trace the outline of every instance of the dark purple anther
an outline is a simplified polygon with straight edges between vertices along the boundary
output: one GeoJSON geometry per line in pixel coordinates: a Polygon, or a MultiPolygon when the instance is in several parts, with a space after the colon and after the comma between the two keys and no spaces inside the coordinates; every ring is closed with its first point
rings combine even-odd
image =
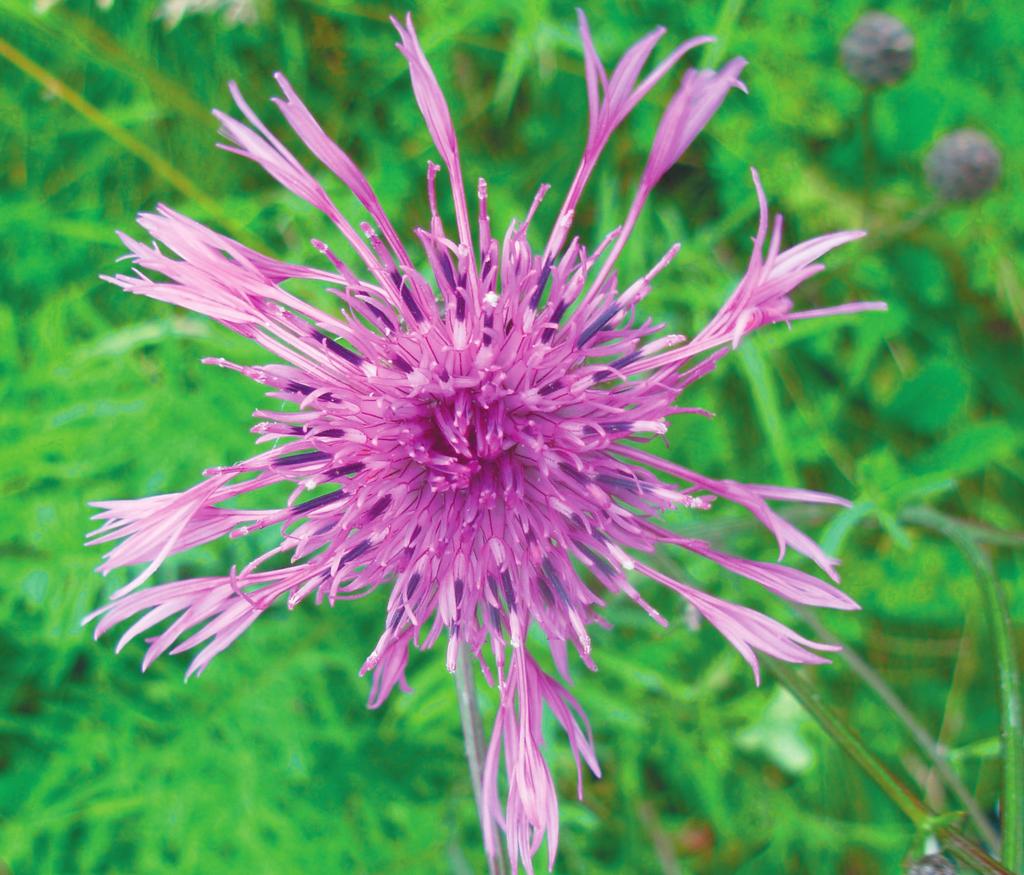
{"type": "Polygon", "coordinates": [[[510,573],[506,570],[500,571],[500,580],[503,593],[510,608],[514,608],[516,604],[516,596],[510,573]]]}
{"type": "Polygon", "coordinates": [[[382,514],[387,508],[391,504],[392,498],[390,495],[386,495],[377,501],[366,513],[366,521],[368,522],[374,520],[382,514]]]}
{"type": "Polygon", "coordinates": [[[563,603],[567,604],[571,603],[567,592],[558,572],[554,567],[549,557],[545,557],[542,561],[542,569],[548,580],[552,585],[563,603]]]}
{"type": "Polygon", "coordinates": [[[362,364],[363,360],[361,356],[348,349],[329,337],[319,332],[314,332],[314,340],[331,352],[339,356],[354,366],[358,366],[362,364]]]}
{"type": "Polygon", "coordinates": [[[425,321],[423,314],[416,302],[407,286],[403,283],[401,290],[401,296],[403,301],[410,312],[414,321],[421,323],[425,321]]]}
{"type": "MultiPolygon", "coordinates": [[[[559,324],[569,306],[569,301],[562,301],[556,307],[553,313],[550,321],[559,324]]],[[[549,327],[542,332],[542,342],[546,343],[550,341],[555,332],[555,328],[549,327]]]]}
{"type": "Polygon", "coordinates": [[[589,547],[584,545],[582,551],[594,564],[601,572],[607,575],[615,575],[615,568],[607,558],[589,547]]]}
{"type": "Polygon", "coordinates": [[[314,451],[277,458],[273,463],[275,467],[290,467],[322,461],[330,458],[329,454],[319,451],[314,451]]]}
{"type": "Polygon", "coordinates": [[[344,565],[360,556],[368,549],[370,545],[368,540],[363,540],[349,550],[341,557],[339,567],[344,565]]]}
{"type": "Polygon", "coordinates": [[[534,292],[529,302],[529,306],[535,310],[538,308],[552,269],[552,260],[550,256],[544,263],[534,292]]]}
{"type": "Polygon", "coordinates": [[[635,494],[639,494],[643,491],[638,481],[625,477],[615,475],[601,474],[596,477],[598,483],[611,488],[617,488],[635,494]]]}
{"type": "Polygon", "coordinates": [[[366,304],[371,313],[376,317],[378,321],[391,331],[395,331],[396,327],[393,321],[381,310],[373,304],[366,304]]]}
{"type": "Polygon", "coordinates": [[[620,308],[618,304],[612,304],[604,311],[588,326],[584,330],[579,337],[576,344],[577,348],[581,348],[596,334],[603,329],[612,318],[618,313],[620,308]]]}
{"type": "Polygon", "coordinates": [[[542,396],[550,395],[562,387],[561,381],[556,379],[543,387],[539,390],[539,394],[542,396]]]}
{"type": "Polygon", "coordinates": [[[365,467],[363,463],[357,462],[333,468],[324,473],[328,479],[335,479],[359,472],[365,467]]]}
{"type": "Polygon", "coordinates": [[[308,500],[293,507],[294,514],[298,516],[308,513],[318,508],[323,507],[341,499],[346,494],[341,490],[337,490],[308,500]]]}
{"type": "Polygon", "coordinates": [[[641,357],[641,352],[638,350],[611,362],[609,365],[610,368],[620,369],[624,368],[637,361],[641,357]]]}
{"type": "Polygon", "coordinates": [[[590,482],[590,478],[582,472],[579,471],[569,463],[563,462],[559,462],[559,469],[572,479],[579,483],[586,485],[590,482]]]}
{"type": "Polygon", "coordinates": [[[454,290],[456,286],[453,267],[449,256],[446,251],[442,251],[438,260],[446,283],[449,290],[454,290]]]}

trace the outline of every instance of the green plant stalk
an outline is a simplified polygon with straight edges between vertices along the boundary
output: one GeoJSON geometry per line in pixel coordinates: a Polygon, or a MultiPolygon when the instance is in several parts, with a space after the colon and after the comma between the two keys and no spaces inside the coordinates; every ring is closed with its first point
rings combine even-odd
{"type": "Polygon", "coordinates": [[[994,634],[1001,692],[1001,729],[1005,751],[1004,760],[1004,783],[1002,816],[1003,838],[1003,859],[1009,869],[1017,873],[1024,873],[1024,718],[1022,712],[1021,679],[1015,656],[1006,592],[1002,583],[989,568],[978,575],[989,623],[994,634]]]}
{"type": "Polygon", "coordinates": [[[1005,588],[993,572],[990,561],[973,538],[952,520],[926,507],[921,507],[908,514],[911,522],[933,530],[949,538],[958,546],[972,565],[981,594],[983,607],[993,637],[1000,689],[1001,731],[1003,745],[1002,858],[1009,870],[1020,875],[1024,866],[1024,714],[1020,673],[1016,658],[1005,588]]]}
{"type": "Polygon", "coordinates": [[[219,204],[207,195],[187,177],[156,151],[110,119],[105,113],[64,82],[0,37],[0,55],[69,106],[130,153],[146,164],[154,173],[217,219],[233,236],[251,246],[258,243],[249,232],[221,210],[219,204]]]}
{"type": "Polygon", "coordinates": [[[932,763],[945,784],[961,803],[981,837],[997,854],[1000,844],[1000,838],[988,821],[979,804],[950,765],[937,743],[890,686],[861,656],[846,643],[827,630],[810,611],[794,604],[790,606],[813,630],[816,636],[827,643],[842,646],[841,656],[853,672],[869,686],[889,708],[898,721],[903,724],[923,752],[932,763]]]}
{"type": "Polygon", "coordinates": [[[791,450],[792,444],[786,431],[773,370],[767,366],[764,355],[755,343],[747,342],[740,346],[738,352],[739,362],[751,391],[758,420],[772,450],[772,455],[785,482],[794,483],[798,480],[791,450]]]}
{"type": "MultiPolygon", "coordinates": [[[[477,698],[475,676],[471,653],[465,644],[459,644],[455,675],[459,709],[473,792],[482,831],[486,831],[488,827],[483,801],[483,773],[485,758],[485,747],[482,721],[477,698]]],[[[488,855],[488,875],[508,875],[507,860],[499,847],[493,855],[488,855]]]]}
{"type": "Polygon", "coordinates": [[[782,663],[772,662],[770,668],[788,690],[817,721],[832,739],[869,775],[915,826],[922,827],[932,816],[925,804],[915,797],[866,747],[863,743],[822,700],[820,694],[795,671],[782,663]]]}
{"type": "Polygon", "coordinates": [[[715,35],[716,41],[705,48],[701,66],[708,67],[717,67],[725,55],[734,30],[746,4],[746,0],[724,0],[719,9],[718,15],[714,25],[708,32],[715,35]]]}
{"type": "Polygon", "coordinates": [[[201,104],[177,81],[154,67],[148,67],[140,63],[140,59],[127,50],[106,30],[86,15],[74,12],[59,4],[49,10],[46,16],[41,16],[28,5],[5,4],[4,11],[16,16],[21,24],[32,28],[49,40],[62,40],[62,50],[71,49],[95,63],[118,72],[145,85],[163,101],[173,105],[181,112],[213,128],[209,108],[201,104]]]}
{"type": "Polygon", "coordinates": [[[933,812],[885,767],[833,710],[823,702],[819,693],[794,670],[785,664],[773,660],[768,662],[769,669],[847,755],[859,765],[919,831],[934,834],[948,851],[961,862],[986,875],[1014,875],[1010,871],[948,823],[948,817],[940,817],[933,812]]]}
{"type": "Polygon", "coordinates": [[[876,152],[873,137],[873,118],[874,90],[868,89],[864,91],[860,117],[860,122],[862,142],[862,221],[866,227],[870,224],[871,201],[876,177],[876,152]]]}
{"type": "Polygon", "coordinates": [[[922,505],[906,508],[900,515],[900,520],[910,524],[917,524],[934,528],[940,524],[942,533],[947,534],[949,530],[954,529],[978,545],[986,545],[1016,548],[1024,547],[1024,531],[1010,531],[998,529],[966,519],[945,514],[922,505]],[[933,521],[930,525],[928,521],[933,521]]]}

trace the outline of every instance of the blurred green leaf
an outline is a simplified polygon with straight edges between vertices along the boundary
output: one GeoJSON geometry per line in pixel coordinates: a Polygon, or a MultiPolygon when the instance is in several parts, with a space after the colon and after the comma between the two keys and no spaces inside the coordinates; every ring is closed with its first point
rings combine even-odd
{"type": "Polygon", "coordinates": [[[968,394],[967,380],[962,370],[948,361],[936,360],[929,363],[920,373],[900,387],[888,408],[889,415],[913,431],[925,434],[933,434],[948,426],[960,412],[967,400],[968,394]]]}

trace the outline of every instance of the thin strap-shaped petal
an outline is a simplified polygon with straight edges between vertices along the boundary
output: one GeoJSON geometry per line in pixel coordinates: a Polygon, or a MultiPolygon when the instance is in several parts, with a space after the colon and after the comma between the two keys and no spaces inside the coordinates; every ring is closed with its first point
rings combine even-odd
{"type": "Polygon", "coordinates": [[[637,192],[627,214],[618,238],[593,282],[592,288],[599,289],[613,269],[619,255],[626,244],[644,206],[652,190],[671,166],[675,164],[718,109],[731,89],[735,87],[746,90],[738,76],[747,63],[744,58],[735,58],[725,64],[721,70],[688,70],[684,75],[680,86],[663,112],[637,192]]]}
{"type": "Polygon", "coordinates": [[[321,210],[339,229],[367,266],[374,271],[380,270],[379,261],[329,197],[323,188],[280,141],[266,127],[244,99],[237,84],[232,82],[229,89],[236,105],[252,126],[252,129],[216,109],[213,114],[221,124],[221,133],[233,144],[221,147],[258,163],[272,176],[292,192],[321,210]]]}
{"type": "Polygon", "coordinates": [[[475,255],[455,130],[448,107],[435,75],[422,48],[413,25],[411,13],[407,13],[404,26],[392,15],[391,22],[399,33],[400,41],[397,46],[408,62],[414,95],[432,138],[450,175],[457,226],[461,245],[465,247],[471,261],[475,263],[475,255]]]}
{"type": "Polygon", "coordinates": [[[275,77],[286,99],[274,98],[275,102],[288,122],[314,155],[338,177],[353,193],[374,219],[394,251],[400,263],[409,267],[411,263],[398,235],[383,209],[369,181],[347,154],[328,136],[298,96],[285,76],[278,72],[275,77]]]}
{"type": "Polygon", "coordinates": [[[760,668],[755,651],[760,651],[787,662],[810,664],[826,664],[830,660],[813,651],[839,651],[840,647],[810,640],[775,620],[757,611],[719,599],[678,581],[643,563],[636,564],[638,570],[681,595],[730,641],[752,668],[756,682],[760,685],[760,668]]]}
{"type": "Polygon", "coordinates": [[[609,79],[593,43],[586,16],[579,8],[577,14],[583,47],[589,115],[588,135],[581,162],[554,224],[544,254],[546,260],[560,251],[570,230],[575,209],[600,156],[612,133],[651,89],[693,48],[711,41],[711,37],[697,37],[680,44],[637,86],[635,81],[654,48],[665,32],[663,28],[657,28],[633,46],[623,55],[609,79]]]}

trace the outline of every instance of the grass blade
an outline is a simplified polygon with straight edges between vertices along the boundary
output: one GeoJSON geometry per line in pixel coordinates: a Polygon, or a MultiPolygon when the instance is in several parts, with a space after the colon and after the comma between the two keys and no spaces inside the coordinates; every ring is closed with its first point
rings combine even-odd
{"type": "Polygon", "coordinates": [[[794,670],[784,663],[773,660],[767,663],[770,670],[818,723],[821,727],[865,772],[920,831],[934,834],[954,857],[984,875],[1014,875],[1011,871],[992,858],[948,823],[948,817],[936,815],[882,764],[861,740],[829,706],[822,701],[820,694],[794,670]]]}
{"type": "Polygon", "coordinates": [[[1000,690],[1001,729],[1004,750],[1003,765],[1003,789],[1001,817],[1003,832],[1003,860],[1012,872],[1020,873],[1024,864],[1024,722],[1020,672],[1017,664],[1006,592],[1001,581],[994,573],[989,559],[973,538],[951,519],[922,506],[910,514],[912,522],[946,536],[960,548],[972,566],[981,593],[983,605],[993,638],[1000,690]]]}

